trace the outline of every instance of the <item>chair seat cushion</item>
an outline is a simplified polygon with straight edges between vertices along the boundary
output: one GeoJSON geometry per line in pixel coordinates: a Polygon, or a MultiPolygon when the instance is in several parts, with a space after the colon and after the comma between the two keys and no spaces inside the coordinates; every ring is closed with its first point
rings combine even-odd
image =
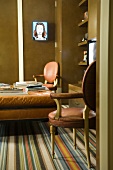
{"type": "Polygon", "coordinates": [[[43,86],[45,86],[50,90],[57,90],[57,86],[55,86],[52,84],[43,84],[43,86]]]}
{"type": "MultiPolygon", "coordinates": [[[[50,124],[53,124],[55,126],[66,127],[70,128],[69,127],[75,128],[73,127],[79,128],[83,128],[84,126],[83,112],[84,108],[63,108],[61,112],[61,117],[59,119],[55,119],[56,111],[56,110],[50,113],[49,112],[49,116],[48,114],[50,124]]],[[[95,121],[96,117],[96,113],[94,111],[90,111],[89,114],[89,124],[90,128],[95,129],[96,126],[95,121]]]]}

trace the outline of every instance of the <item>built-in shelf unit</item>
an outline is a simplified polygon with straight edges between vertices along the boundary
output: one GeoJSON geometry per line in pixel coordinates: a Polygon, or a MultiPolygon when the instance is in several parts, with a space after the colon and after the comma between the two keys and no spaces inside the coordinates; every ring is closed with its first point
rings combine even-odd
{"type": "Polygon", "coordinates": [[[81,30],[82,40],[80,36],[80,42],[78,42],[78,47],[80,47],[83,52],[82,55],[83,53],[82,61],[80,58],[80,62],[77,64],[80,65],[87,66],[87,62],[85,62],[83,61],[84,57],[84,52],[86,51],[87,53],[87,40],[85,36],[86,33],[88,33],[88,17],[86,17],[84,16],[86,11],[88,15],[88,0],[83,0],[77,5],[79,6],[81,11],[83,11],[83,18],[81,22],[78,23],[78,27],[82,27],[79,29],[83,29],[81,30]],[[85,48],[82,48],[83,47],[85,48]]]}

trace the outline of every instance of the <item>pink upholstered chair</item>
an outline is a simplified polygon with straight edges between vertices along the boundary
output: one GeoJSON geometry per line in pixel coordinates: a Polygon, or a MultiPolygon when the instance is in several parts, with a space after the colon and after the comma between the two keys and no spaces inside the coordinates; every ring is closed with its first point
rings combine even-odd
{"type": "Polygon", "coordinates": [[[51,62],[50,62],[45,65],[43,74],[37,75],[33,75],[33,79],[34,77],[35,81],[39,81],[38,78],[40,77],[44,77],[45,81],[43,85],[45,86],[50,90],[56,91],[57,89],[58,78],[57,80],[58,76],[57,77],[58,70],[58,63],[54,61],[53,61],[51,62]]]}
{"type": "Polygon", "coordinates": [[[52,155],[54,159],[54,143],[56,131],[57,127],[69,128],[73,128],[73,134],[74,146],[76,149],[76,129],[79,128],[84,128],[85,145],[87,158],[88,166],[90,169],[90,162],[89,143],[89,129],[96,129],[96,61],[89,66],[88,67],[84,75],[82,83],[82,88],[83,92],[81,93],[51,93],[51,98],[54,99],[57,105],[57,110],[53,111],[54,112],[49,113],[48,118],[49,116],[50,130],[51,135],[52,151],[52,155]],[[61,99],[71,99],[73,98],[83,98],[85,103],[85,108],[75,108],[77,107],[69,108],[63,108],[62,110],[61,103],[61,99]]]}

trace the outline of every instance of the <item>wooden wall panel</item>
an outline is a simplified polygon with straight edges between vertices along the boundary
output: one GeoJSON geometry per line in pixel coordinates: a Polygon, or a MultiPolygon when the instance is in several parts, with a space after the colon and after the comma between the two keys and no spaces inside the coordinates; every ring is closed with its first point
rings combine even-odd
{"type": "Polygon", "coordinates": [[[17,30],[17,5],[16,0],[0,0],[0,82],[11,83],[12,83],[18,80],[18,43],[17,45],[18,41],[17,35],[18,37],[17,30]]]}
{"type": "MultiPolygon", "coordinates": [[[[59,69],[58,76],[59,74],[61,78],[62,76],[62,0],[57,0],[55,11],[55,26],[56,24],[55,29],[55,40],[56,44],[55,51],[55,59],[59,64],[59,69]]],[[[60,80],[58,82],[60,87],[62,87],[62,79],[58,79],[60,80]]]]}
{"type": "Polygon", "coordinates": [[[94,38],[97,38],[97,0],[89,0],[88,3],[88,14],[89,12],[88,19],[88,39],[90,40],[94,38]]]}
{"type": "Polygon", "coordinates": [[[55,1],[51,0],[42,1],[42,0],[33,0],[23,0],[23,30],[24,48],[24,64],[25,80],[32,80],[32,75],[35,74],[42,73],[43,69],[45,64],[50,61],[55,60],[55,1]],[[48,22],[49,38],[47,42],[38,42],[33,40],[32,37],[32,22],[37,20],[42,21],[46,21],[48,22]]]}

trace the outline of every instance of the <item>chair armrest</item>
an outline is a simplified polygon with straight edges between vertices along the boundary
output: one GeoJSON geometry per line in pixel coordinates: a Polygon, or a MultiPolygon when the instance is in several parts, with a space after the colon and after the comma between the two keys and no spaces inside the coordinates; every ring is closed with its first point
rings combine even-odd
{"type": "Polygon", "coordinates": [[[66,99],[79,98],[83,98],[83,93],[51,93],[50,96],[53,100],[54,98],[54,100],[56,103],[57,107],[57,111],[55,117],[55,119],[58,119],[61,115],[61,99],[66,99]]]}
{"type": "Polygon", "coordinates": [[[66,99],[79,98],[83,98],[83,93],[51,93],[50,96],[52,99],[66,99]]]}
{"type": "Polygon", "coordinates": [[[44,77],[44,75],[42,74],[38,74],[40,75],[33,75],[33,78],[40,77],[44,77]]]}

